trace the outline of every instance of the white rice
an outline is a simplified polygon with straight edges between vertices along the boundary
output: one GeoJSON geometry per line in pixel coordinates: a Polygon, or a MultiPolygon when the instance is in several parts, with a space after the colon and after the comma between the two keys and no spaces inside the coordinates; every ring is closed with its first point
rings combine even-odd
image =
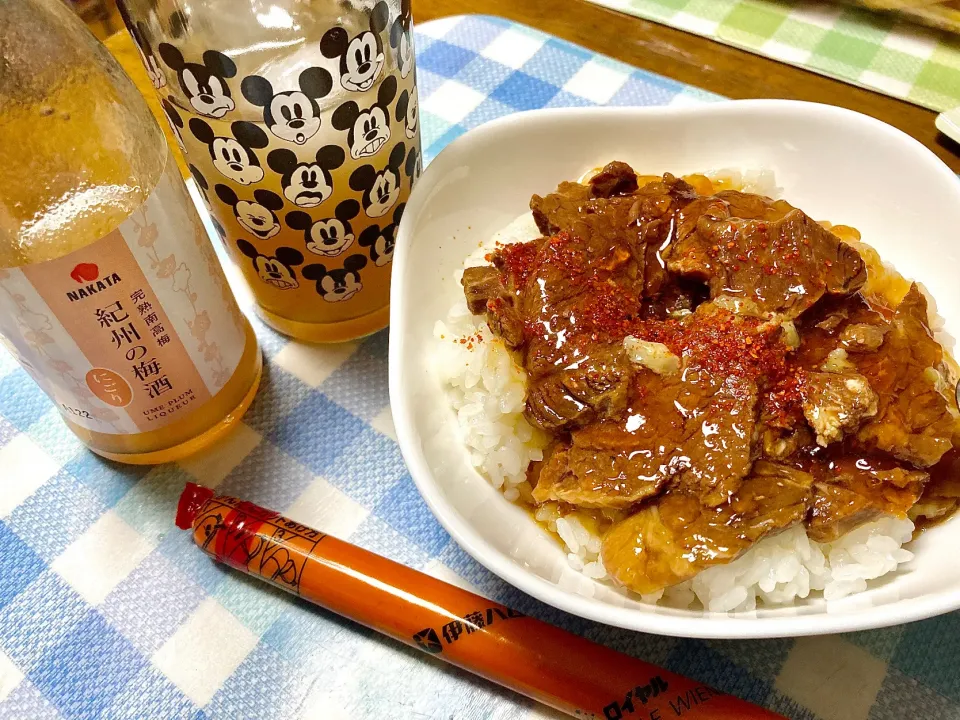
{"type": "MultiPolygon", "coordinates": [[[[457,414],[465,445],[469,449],[472,464],[512,501],[522,498],[529,501],[531,489],[526,480],[526,469],[530,462],[542,459],[542,449],[547,443],[547,438],[523,418],[525,398],[525,371],[515,363],[501,340],[493,336],[483,318],[470,314],[461,291],[446,320],[435,323],[434,334],[439,342],[434,363],[440,379],[450,388],[450,402],[457,414]]],[[[536,226],[527,215],[496,235],[492,242],[515,242],[537,236],[536,226]]],[[[467,259],[465,267],[482,264],[489,247],[481,248],[467,259]]]]}
{"type": "MultiPolygon", "coordinates": [[[[710,612],[748,612],[759,605],[784,606],[817,594],[830,602],[867,589],[868,583],[892,572],[914,556],[901,546],[910,541],[914,527],[910,519],[887,518],[864,524],[832,543],[818,543],[809,539],[804,528],[799,525],[761,541],[731,563],[708,568],[689,581],[653,594],[639,596],[642,601],[683,608],[699,605],[710,612]]],[[[511,501],[531,502],[531,488],[525,477],[529,462],[542,459],[547,437],[524,419],[525,371],[517,365],[501,340],[493,336],[483,318],[470,314],[461,291],[457,274],[457,300],[445,321],[437,321],[434,332],[437,343],[435,366],[439,379],[446,386],[472,465],[511,501]]],[[[574,510],[563,514],[558,503],[546,503],[536,508],[535,519],[564,544],[570,567],[599,582],[612,584],[600,558],[601,537],[591,513],[574,510]]],[[[524,241],[540,236],[530,214],[523,215],[468,257],[463,267],[478,266],[496,243],[524,241]]],[[[777,188],[769,172],[743,173],[724,171],[710,175],[732,178],[734,185],[776,198],[777,188]]]]}

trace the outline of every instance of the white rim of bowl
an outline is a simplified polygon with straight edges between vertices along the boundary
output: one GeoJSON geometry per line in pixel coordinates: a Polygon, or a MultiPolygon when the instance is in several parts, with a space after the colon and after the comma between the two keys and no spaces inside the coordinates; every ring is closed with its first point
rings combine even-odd
{"type": "MultiPolygon", "coordinates": [[[[544,603],[584,618],[625,629],[667,636],[707,639],[756,639],[816,635],[872,629],[922,620],[960,608],[960,589],[832,615],[826,610],[798,616],[741,617],[723,613],[680,615],[641,611],[604,603],[567,591],[527,570],[485,541],[448,501],[434,481],[409,418],[411,413],[402,390],[401,361],[404,339],[397,321],[402,302],[401,283],[393,282],[391,290],[391,318],[388,361],[389,393],[400,450],[419,492],[442,527],[475,560],[507,582],[544,603]]],[[[393,262],[393,276],[402,278],[405,272],[410,218],[417,217],[428,200],[429,190],[443,170],[443,159],[452,155],[464,144],[478,142],[517,122],[548,117],[649,114],[667,117],[686,115],[736,115],[752,110],[817,113],[859,123],[886,134],[891,142],[908,143],[917,153],[916,160],[948,182],[956,183],[960,202],[960,181],[934,153],[911,136],[875,118],[840,107],[811,102],[761,99],[727,101],[694,106],[557,108],[520,112],[490,121],[455,139],[426,167],[408,204],[399,230],[393,262]]]]}

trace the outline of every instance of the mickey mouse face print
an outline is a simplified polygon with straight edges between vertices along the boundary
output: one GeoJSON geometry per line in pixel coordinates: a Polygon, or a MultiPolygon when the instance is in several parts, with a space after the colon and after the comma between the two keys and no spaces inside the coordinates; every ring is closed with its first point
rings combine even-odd
{"type": "Polygon", "coordinates": [[[189,127],[195,138],[207,146],[215,168],[224,176],[242,185],[249,185],[262,179],[264,174],[253,148],[261,149],[268,146],[268,136],[252,122],[238,121],[231,124],[232,137],[217,136],[214,131],[205,121],[195,117],[190,120],[189,127]]]}
{"type": "Polygon", "coordinates": [[[358,159],[376,154],[390,140],[390,113],[388,105],[393,99],[396,92],[397,84],[395,77],[388,76],[381,82],[378,92],[377,102],[369,109],[361,110],[355,102],[349,100],[336,109],[332,118],[332,125],[339,130],[348,130],[347,140],[352,158],[358,159]]]}
{"type": "Polygon", "coordinates": [[[339,60],[340,82],[343,88],[349,91],[360,92],[370,89],[378,78],[384,65],[384,54],[381,34],[386,27],[389,13],[386,3],[381,1],[375,5],[369,16],[369,31],[364,31],[351,39],[343,27],[335,27],[328,30],[321,39],[320,50],[325,57],[339,60]]]}
{"type": "Polygon", "coordinates": [[[209,50],[203,53],[203,64],[186,62],[180,50],[168,43],[160,43],[158,49],[161,57],[168,66],[177,73],[180,86],[191,106],[199,114],[218,119],[236,107],[226,80],[235,76],[237,72],[236,66],[230,58],[216,50],[209,50]]]}
{"type": "Polygon", "coordinates": [[[238,222],[245,230],[259,240],[268,239],[279,233],[281,226],[275,212],[283,207],[283,200],[271,191],[262,188],[254,190],[252,201],[239,198],[231,187],[221,184],[217,184],[214,190],[222,202],[231,207],[238,222]]]}
{"type": "Polygon", "coordinates": [[[396,64],[402,78],[406,78],[412,69],[413,65],[413,49],[411,37],[411,13],[410,0],[402,0],[400,13],[392,25],[390,31],[390,44],[396,55],[396,64]]]}
{"type": "Polygon", "coordinates": [[[264,121],[271,133],[282,140],[302,145],[317,133],[321,126],[320,109],[317,100],[326,96],[332,88],[332,78],[326,70],[314,67],[304,70],[299,77],[299,90],[275,92],[271,83],[265,78],[255,75],[245,77],[241,85],[241,92],[249,103],[262,107],[264,121]]]}
{"type": "Polygon", "coordinates": [[[404,131],[407,138],[412,139],[416,136],[418,129],[419,114],[418,109],[418,97],[415,87],[412,93],[404,90],[401,94],[396,105],[395,113],[397,121],[404,123],[404,131]]]}
{"type": "Polygon", "coordinates": [[[397,201],[400,195],[400,169],[406,155],[406,149],[403,142],[399,142],[392,150],[386,167],[378,173],[372,165],[364,165],[354,170],[349,179],[349,185],[355,191],[362,192],[361,202],[366,215],[371,218],[384,216],[397,201]]]}
{"type": "Polygon", "coordinates": [[[132,23],[126,16],[126,12],[121,12],[139,53],[144,66],[154,88],[158,91],[166,85],[166,80],[163,72],[148,40],[147,29],[143,22],[132,23]]]}
{"type": "Polygon", "coordinates": [[[325,218],[314,222],[308,214],[298,210],[287,214],[286,219],[287,225],[291,228],[304,231],[305,244],[308,251],[317,255],[333,257],[345,252],[352,244],[355,238],[350,221],[359,214],[360,207],[356,200],[348,199],[341,202],[336,208],[334,217],[325,218]]]}
{"type": "Polygon", "coordinates": [[[181,149],[186,150],[184,143],[182,134],[184,126],[184,121],[175,106],[170,99],[165,98],[161,100],[161,105],[168,118],[170,126],[177,142],[181,149]]]}
{"type": "Polygon", "coordinates": [[[381,229],[376,225],[372,225],[365,229],[358,240],[359,245],[368,249],[370,254],[370,258],[376,266],[381,267],[391,263],[396,243],[396,233],[406,204],[401,203],[395,209],[393,215],[393,222],[381,229]]]}
{"type": "Polygon", "coordinates": [[[270,168],[281,176],[281,185],[284,196],[291,202],[300,207],[306,208],[315,207],[330,197],[333,191],[331,171],[341,166],[345,158],[345,153],[339,146],[328,145],[318,149],[312,162],[300,162],[295,153],[286,149],[275,149],[268,154],[267,161],[270,168]]]}
{"type": "Polygon", "coordinates": [[[252,260],[254,269],[262,282],[279,290],[291,290],[300,287],[294,268],[304,262],[303,254],[293,248],[281,247],[277,249],[275,255],[266,255],[259,252],[252,244],[245,240],[237,240],[237,247],[242,253],[252,260]]]}
{"type": "Polygon", "coordinates": [[[350,255],[345,260],[342,268],[328,270],[326,266],[322,264],[307,265],[302,271],[303,277],[316,282],[316,292],[327,302],[344,302],[354,297],[363,287],[360,275],[360,271],[367,265],[367,258],[362,255],[350,255]]]}

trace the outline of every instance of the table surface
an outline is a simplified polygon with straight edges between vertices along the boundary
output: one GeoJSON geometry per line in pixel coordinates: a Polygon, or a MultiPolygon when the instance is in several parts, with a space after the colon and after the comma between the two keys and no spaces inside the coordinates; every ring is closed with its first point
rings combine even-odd
{"type": "Polygon", "coordinates": [[[960,146],[936,130],[933,111],[880,94],[662,25],[626,15],[579,0],[414,0],[414,20],[419,23],[442,17],[467,13],[480,13],[500,16],[528,25],[643,69],[730,98],[780,98],[822,102],[849,108],[878,118],[902,130],[925,144],[956,172],[960,173],[960,146]]]}
{"type": "MultiPolygon", "coordinates": [[[[366,717],[495,720],[559,717],[505,691],[212,564],[171,523],[171,510],[184,481],[193,479],[255,501],[444,579],[463,583],[521,610],[801,720],[890,720],[906,716],[960,719],[960,614],[882,630],[838,636],[745,642],[702,642],[632,633],[580,620],[533,601],[478,566],[440,529],[417,494],[395,444],[386,392],[386,334],[342,346],[313,347],[290,341],[255,323],[267,363],[264,385],[240,428],[218,446],[176,465],[134,469],[104,462],[83,449],[24,371],[0,354],[0,467],[18,482],[0,484],[0,718],[184,718],[188,720],[287,717],[303,720],[343,720],[366,717]]],[[[493,117],[540,104],[661,104],[718,100],[695,89],[609,61],[533,31],[494,20],[475,17],[418,26],[417,49],[425,159],[459,134],[493,117]]]]}
{"type": "MultiPolygon", "coordinates": [[[[413,2],[414,20],[418,24],[439,18],[470,13],[500,16],[540,30],[637,67],[733,99],[760,98],[782,98],[829,103],[868,114],[897,127],[920,141],[934,152],[955,172],[960,173],[960,146],[934,127],[936,113],[928,109],[663,25],[620,13],[580,0],[420,0],[413,2]]],[[[116,34],[105,42],[127,68],[139,68],[139,59],[126,32],[116,34]]],[[[134,75],[151,100],[154,94],[144,73],[134,75]]],[[[161,112],[157,102],[155,112],[161,112]]]]}

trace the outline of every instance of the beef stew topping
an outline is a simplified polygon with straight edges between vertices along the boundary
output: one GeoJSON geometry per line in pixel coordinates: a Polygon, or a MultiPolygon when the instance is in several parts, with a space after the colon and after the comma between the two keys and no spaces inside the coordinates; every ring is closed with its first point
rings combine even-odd
{"type": "Polygon", "coordinates": [[[732,190],[701,196],[690,183],[672,176],[640,179],[626,163],[611,162],[585,183],[562,183],[553,194],[533,196],[530,205],[542,238],[499,247],[488,256],[489,265],[466,270],[462,283],[470,312],[484,315],[527,374],[526,418],[552,437],[543,460],[527,468],[535,503],[554,502],[615,514],[602,546],[603,565],[619,583],[644,594],[684,581],[706,567],[731,561],[761,538],[802,522],[813,540],[830,541],[865,522],[886,515],[934,520],[960,506],[960,430],[956,398],[947,389],[944,353],[930,331],[925,297],[914,284],[896,308],[862,292],[868,269],[857,250],[786,202],[732,190]]]}

